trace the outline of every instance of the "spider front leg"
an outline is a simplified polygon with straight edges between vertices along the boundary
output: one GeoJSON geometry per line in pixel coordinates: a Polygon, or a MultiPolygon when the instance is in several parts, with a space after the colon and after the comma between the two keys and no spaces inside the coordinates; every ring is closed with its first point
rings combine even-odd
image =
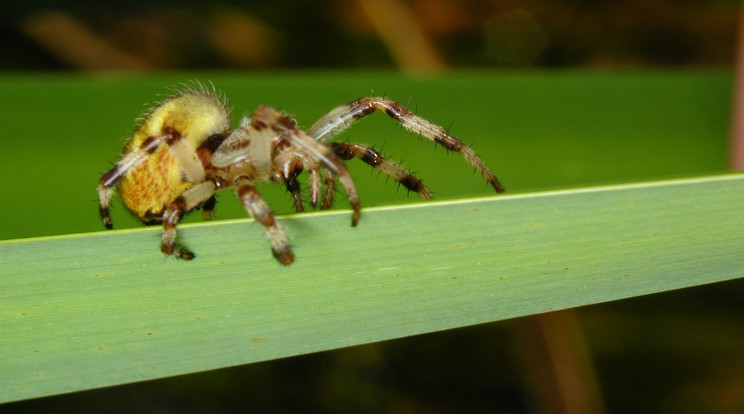
{"type": "Polygon", "coordinates": [[[294,262],[294,256],[288,241],[282,230],[278,225],[272,211],[269,207],[263,200],[253,184],[252,180],[245,177],[239,177],[235,183],[235,191],[245,208],[252,217],[263,225],[272,244],[272,254],[284,265],[288,265],[294,262]]]}

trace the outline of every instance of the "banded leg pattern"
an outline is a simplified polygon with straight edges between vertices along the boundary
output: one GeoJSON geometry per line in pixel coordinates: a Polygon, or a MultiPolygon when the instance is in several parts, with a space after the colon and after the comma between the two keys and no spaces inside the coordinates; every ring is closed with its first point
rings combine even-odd
{"type": "Polygon", "coordinates": [[[248,212],[254,219],[263,225],[272,244],[272,254],[284,265],[288,265],[294,262],[294,256],[286,236],[278,225],[272,211],[262,198],[250,179],[242,177],[236,180],[235,189],[237,195],[248,212]]]}
{"type": "Polygon", "coordinates": [[[359,159],[397,181],[409,190],[415,192],[423,199],[427,200],[432,198],[431,194],[421,180],[414,176],[406,169],[399,164],[383,156],[376,150],[368,146],[345,143],[333,142],[328,145],[334,153],[340,158],[344,160],[349,160],[355,157],[359,159]]]}
{"type": "Polygon", "coordinates": [[[306,133],[320,142],[326,143],[333,137],[347,129],[357,120],[377,111],[383,112],[398,122],[406,129],[441,145],[447,149],[461,154],[465,160],[481,173],[497,192],[505,192],[504,188],[495,175],[476,153],[456,137],[440,127],[412,113],[399,103],[378,97],[360,99],[332,110],[316,122],[306,133]]]}

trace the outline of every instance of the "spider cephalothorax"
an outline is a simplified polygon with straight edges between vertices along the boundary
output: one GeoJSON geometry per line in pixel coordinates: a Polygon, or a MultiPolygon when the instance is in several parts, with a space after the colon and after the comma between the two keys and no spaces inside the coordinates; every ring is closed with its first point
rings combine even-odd
{"type": "Polygon", "coordinates": [[[292,195],[296,211],[303,211],[303,201],[297,176],[304,170],[309,173],[310,190],[309,201],[312,206],[327,209],[334,200],[336,176],[346,191],[353,210],[352,225],[358,224],[360,206],[354,185],[343,160],[358,158],[394,179],[424,199],[431,199],[428,189],[407,170],[370,147],[351,143],[329,142],[332,138],[350,126],[356,120],[378,110],[386,113],[405,128],[462,155],[500,193],[503,188],[493,173],[471,148],[443,129],[411,113],[398,103],[375,97],[361,99],[333,109],[306,131],[300,130],[292,119],[267,106],[258,107],[250,117],[243,118],[239,127],[231,132],[229,110],[215,92],[200,86],[176,94],[162,102],[146,116],[126,146],[120,161],[101,177],[99,186],[100,212],[105,227],[113,228],[108,209],[116,184],[124,205],[144,223],[164,223],[161,249],[166,254],[189,260],[194,257],[193,253],[176,244],[176,225],[185,214],[200,207],[206,219],[211,218],[215,203],[214,195],[219,189],[233,188],[249,214],[264,226],[272,245],[272,252],[282,264],[288,265],[294,261],[294,256],[285,235],[277,224],[273,214],[253,185],[257,181],[272,181],[285,184],[292,195]]]}

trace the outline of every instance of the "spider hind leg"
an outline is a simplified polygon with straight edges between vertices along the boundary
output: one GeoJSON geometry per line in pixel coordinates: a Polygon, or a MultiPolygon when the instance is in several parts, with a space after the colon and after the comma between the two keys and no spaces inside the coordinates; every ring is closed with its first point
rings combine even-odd
{"type": "Polygon", "coordinates": [[[325,143],[351,126],[357,120],[377,111],[384,112],[407,130],[443,146],[448,150],[460,153],[464,159],[480,172],[497,192],[505,192],[504,188],[495,175],[480,157],[467,145],[441,127],[430,122],[410,112],[402,104],[379,97],[369,97],[360,99],[351,103],[337,107],[321,118],[306,132],[306,133],[320,142],[325,143]]]}

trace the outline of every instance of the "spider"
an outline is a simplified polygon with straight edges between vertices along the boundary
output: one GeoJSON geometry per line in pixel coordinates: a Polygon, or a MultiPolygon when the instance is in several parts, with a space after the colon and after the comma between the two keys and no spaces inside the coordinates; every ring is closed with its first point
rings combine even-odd
{"type": "Polygon", "coordinates": [[[161,250],[167,255],[190,260],[196,255],[176,242],[176,224],[190,211],[201,208],[205,219],[211,219],[216,204],[215,193],[223,189],[232,188],[250,215],[263,225],[272,244],[272,253],[284,266],[294,262],[294,255],[285,234],[278,225],[272,212],[255,187],[255,182],[270,181],[284,184],[291,195],[296,211],[303,211],[303,202],[298,175],[305,169],[309,174],[309,202],[315,208],[328,209],[333,202],[337,177],[344,188],[352,208],[352,226],[357,226],[360,214],[360,205],[355,186],[343,160],[357,158],[392,178],[425,200],[432,197],[426,186],[406,169],[369,146],[329,141],[356,121],[376,111],[383,111],[406,129],[460,154],[499,192],[505,191],[494,174],[471,148],[443,129],[411,113],[401,104],[379,97],[363,98],[331,110],[306,131],[299,129],[293,119],[267,106],[260,106],[250,116],[242,119],[238,128],[230,132],[230,115],[225,102],[213,88],[198,85],[178,92],[163,101],[146,115],[125,147],[121,159],[101,177],[98,189],[101,217],[106,228],[113,228],[109,208],[114,189],[117,185],[121,200],[130,212],[146,224],[163,223],[161,250]]]}

